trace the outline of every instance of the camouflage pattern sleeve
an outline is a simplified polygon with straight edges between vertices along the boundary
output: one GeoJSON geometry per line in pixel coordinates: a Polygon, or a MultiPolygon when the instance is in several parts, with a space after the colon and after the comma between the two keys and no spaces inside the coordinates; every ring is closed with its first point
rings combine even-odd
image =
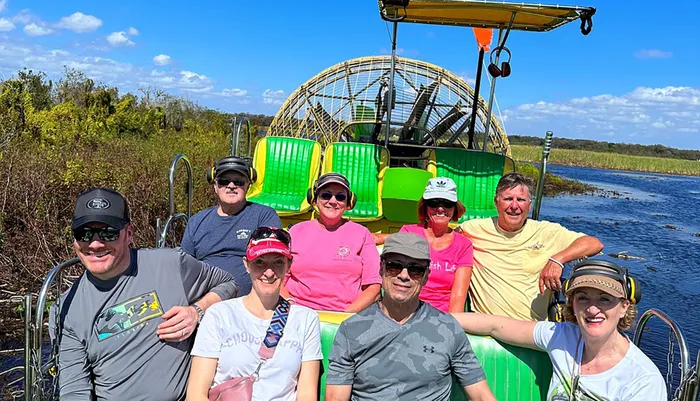
{"type": "Polygon", "coordinates": [[[335,336],[329,358],[329,362],[328,371],[326,379],[326,383],[330,385],[352,385],[355,372],[355,363],[354,358],[351,354],[350,342],[347,336],[345,321],[339,327],[335,336]]]}
{"type": "Polygon", "coordinates": [[[453,317],[454,322],[453,326],[454,332],[454,343],[451,363],[453,373],[457,379],[461,387],[465,387],[486,379],[483,369],[476,357],[465,333],[453,317]]]}

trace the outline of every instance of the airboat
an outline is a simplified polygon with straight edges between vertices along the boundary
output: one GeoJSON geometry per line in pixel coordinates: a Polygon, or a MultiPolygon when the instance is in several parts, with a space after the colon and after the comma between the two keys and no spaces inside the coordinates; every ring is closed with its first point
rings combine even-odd
{"type": "MultiPolygon", "coordinates": [[[[583,35],[590,33],[596,8],[473,0],[377,0],[381,18],[393,27],[390,56],[353,58],[326,69],[298,87],[282,105],[264,137],[251,150],[252,128],[245,118],[232,124],[231,155],[250,158],[259,178],[248,192],[249,200],[271,206],[277,211],[286,227],[315,217],[305,193],[319,175],[331,171],[347,175],[357,196],[357,205],[345,215],[378,233],[397,232],[403,224],[417,222],[416,206],[429,177],[448,176],[455,180],[467,210],[461,221],[498,215],[492,202],[499,177],[516,169],[507,136],[494,111],[496,81],[510,75],[510,51],[506,45],[511,31],[548,32],[578,20],[583,35]],[[474,89],[456,74],[431,63],[397,56],[397,30],[401,23],[432,24],[474,28],[480,53],[474,89]],[[490,93],[487,102],[479,95],[483,75],[490,77],[490,93]],[[498,30],[498,40],[486,59],[491,38],[484,40],[484,30],[498,30]],[[239,143],[248,145],[245,154],[239,148],[239,143]],[[487,74],[481,74],[487,59],[487,74]]],[[[22,388],[16,398],[28,401],[57,400],[57,363],[60,357],[57,345],[43,346],[46,306],[61,293],[66,269],[80,263],[77,257],[55,266],[46,277],[34,307],[31,293],[25,296],[25,364],[9,370],[24,375],[10,384],[22,388]]],[[[467,335],[485,371],[490,388],[498,400],[545,400],[553,368],[546,353],[512,346],[488,337],[467,335]]],[[[657,318],[668,326],[669,364],[666,376],[669,395],[674,400],[697,401],[700,353],[692,366],[685,339],[679,325],[663,311],[651,308],[641,316],[632,339],[639,347],[649,319],[657,318]],[[680,361],[672,360],[677,343],[680,361]]],[[[191,215],[192,179],[190,161],[181,153],[174,158],[170,168],[170,216],[157,223],[155,245],[164,248],[176,222],[186,222],[191,215]],[[187,212],[175,212],[175,172],[179,165],[187,169],[187,212]]],[[[351,314],[320,311],[324,371],[337,326],[351,314]]],[[[538,220],[552,133],[546,132],[542,160],[531,217],[538,220]]],[[[455,383],[451,399],[465,400],[463,392],[455,383]]],[[[320,399],[324,399],[325,375],[321,376],[320,399]]]]}

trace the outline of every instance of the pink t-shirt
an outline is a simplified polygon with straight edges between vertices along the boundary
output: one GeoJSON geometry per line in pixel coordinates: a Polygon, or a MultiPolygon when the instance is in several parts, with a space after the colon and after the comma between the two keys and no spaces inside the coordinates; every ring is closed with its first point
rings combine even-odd
{"type": "MultiPolygon", "coordinates": [[[[431,247],[430,252],[431,259],[430,266],[431,271],[426,285],[422,288],[419,298],[440,310],[446,312],[448,311],[450,297],[456,270],[460,268],[473,265],[473,248],[471,240],[462,235],[454,234],[452,244],[443,250],[437,251],[431,247]]],[[[403,225],[400,231],[416,234],[426,238],[423,225],[419,224],[403,225]]]]}
{"type": "Polygon", "coordinates": [[[362,286],[381,283],[379,255],[374,241],[369,230],[358,223],[347,221],[335,231],[328,231],[316,219],[295,224],[289,230],[292,240],[293,263],[285,279],[285,285],[290,294],[298,304],[317,310],[342,311],[357,299],[362,290],[362,286]]]}

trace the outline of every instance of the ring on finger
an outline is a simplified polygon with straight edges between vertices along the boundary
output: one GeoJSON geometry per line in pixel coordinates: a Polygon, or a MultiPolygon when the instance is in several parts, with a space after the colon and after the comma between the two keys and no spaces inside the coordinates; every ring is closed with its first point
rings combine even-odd
{"type": "Polygon", "coordinates": [[[184,338],[185,334],[185,329],[183,329],[185,328],[181,329],[181,336],[183,336],[184,338]]]}

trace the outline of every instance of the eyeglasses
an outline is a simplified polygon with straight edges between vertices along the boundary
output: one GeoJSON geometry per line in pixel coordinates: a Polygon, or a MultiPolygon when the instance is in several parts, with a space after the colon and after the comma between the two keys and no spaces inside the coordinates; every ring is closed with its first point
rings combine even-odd
{"type": "Polygon", "coordinates": [[[397,261],[384,261],[385,270],[390,276],[395,277],[399,275],[406,268],[408,273],[411,279],[416,280],[423,278],[428,268],[429,264],[405,264],[401,262],[397,261]]]}
{"type": "Polygon", "coordinates": [[[222,187],[226,187],[231,183],[232,183],[237,187],[242,187],[245,185],[246,181],[242,179],[238,178],[233,179],[223,178],[218,178],[216,181],[218,186],[222,187]]]}
{"type": "Polygon", "coordinates": [[[291,242],[291,237],[287,231],[273,227],[260,227],[255,229],[251,235],[250,240],[259,240],[271,238],[275,238],[279,240],[285,244],[285,245],[290,246],[291,242]]]}
{"type": "Polygon", "coordinates": [[[437,208],[441,206],[446,209],[450,208],[454,208],[456,204],[456,202],[454,202],[442,199],[428,199],[430,200],[425,200],[425,205],[431,208],[437,208]]]}
{"type": "Polygon", "coordinates": [[[120,230],[112,227],[98,228],[81,227],[73,230],[73,235],[76,241],[81,242],[91,242],[94,235],[97,234],[100,240],[106,242],[111,242],[119,239],[120,235],[120,230]]]}
{"type": "Polygon", "coordinates": [[[330,192],[323,192],[319,194],[320,198],[327,201],[331,199],[333,196],[339,202],[344,202],[347,198],[347,194],[343,193],[338,193],[334,194],[330,192]]]}

